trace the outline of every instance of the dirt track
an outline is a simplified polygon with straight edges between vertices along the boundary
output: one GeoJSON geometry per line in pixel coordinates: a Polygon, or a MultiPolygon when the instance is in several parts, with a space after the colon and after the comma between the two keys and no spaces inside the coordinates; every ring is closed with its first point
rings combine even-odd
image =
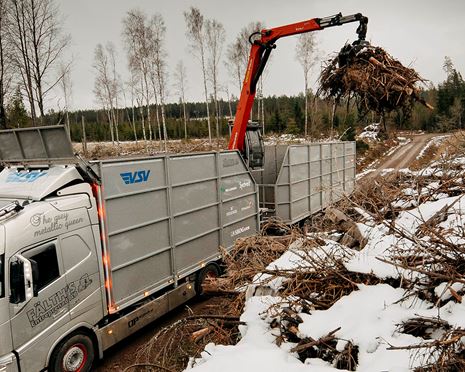
{"type": "Polygon", "coordinates": [[[380,174],[381,171],[387,169],[397,169],[407,168],[410,164],[414,162],[416,158],[421,151],[432,138],[438,136],[437,134],[423,134],[421,135],[408,136],[412,141],[396,150],[394,153],[385,159],[381,163],[374,172],[369,173],[370,176],[374,176],[380,174]]]}

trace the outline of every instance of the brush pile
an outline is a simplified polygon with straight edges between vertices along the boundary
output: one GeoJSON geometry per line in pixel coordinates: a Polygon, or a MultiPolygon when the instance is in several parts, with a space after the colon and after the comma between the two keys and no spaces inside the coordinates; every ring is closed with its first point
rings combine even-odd
{"type": "Polygon", "coordinates": [[[324,98],[333,98],[338,102],[343,99],[355,98],[360,115],[365,116],[369,111],[373,111],[381,115],[394,110],[401,110],[405,116],[409,116],[416,101],[431,109],[433,108],[421,96],[419,84],[426,82],[414,69],[406,67],[387,53],[384,49],[370,45],[354,46],[347,44],[336,57],[327,64],[320,76],[318,94],[324,98]]]}

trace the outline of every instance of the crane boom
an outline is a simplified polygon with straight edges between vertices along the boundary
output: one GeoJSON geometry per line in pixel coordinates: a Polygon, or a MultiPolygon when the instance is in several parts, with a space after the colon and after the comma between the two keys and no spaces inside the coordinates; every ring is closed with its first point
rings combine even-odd
{"type": "MultiPolygon", "coordinates": [[[[365,41],[368,19],[360,13],[344,16],[340,13],[333,16],[322,18],[315,18],[292,24],[263,30],[253,34],[248,38],[251,45],[249,59],[237,108],[234,123],[228,148],[240,150],[244,155],[245,143],[245,138],[249,119],[255,96],[257,83],[265,67],[271,52],[276,47],[275,43],[279,38],[314,31],[321,30],[325,28],[353,22],[360,22],[357,32],[359,37],[358,41],[365,41]],[[251,39],[256,36],[260,36],[254,40],[251,39]]],[[[249,156],[245,156],[245,157],[250,164],[249,156]]]]}

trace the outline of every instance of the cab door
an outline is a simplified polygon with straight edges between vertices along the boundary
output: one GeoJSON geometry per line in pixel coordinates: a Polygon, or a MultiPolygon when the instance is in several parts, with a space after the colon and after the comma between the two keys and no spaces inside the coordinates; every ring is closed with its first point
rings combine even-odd
{"type": "MultiPolygon", "coordinates": [[[[42,354],[47,346],[47,338],[52,333],[69,322],[69,299],[74,296],[74,289],[67,285],[62,264],[62,259],[57,245],[57,241],[53,240],[32,248],[21,251],[21,256],[34,263],[37,279],[34,283],[37,296],[18,304],[10,303],[10,312],[12,333],[13,347],[21,355],[35,353],[39,355],[48,355],[42,354]]],[[[15,256],[10,259],[10,265],[14,264],[15,256]]]]}
{"type": "Polygon", "coordinates": [[[100,280],[97,252],[91,226],[90,225],[83,228],[79,229],[67,234],[63,234],[60,238],[60,244],[67,285],[75,290],[75,294],[69,301],[70,317],[73,322],[81,316],[81,320],[93,325],[97,323],[103,316],[103,311],[102,286],[100,280]]]}

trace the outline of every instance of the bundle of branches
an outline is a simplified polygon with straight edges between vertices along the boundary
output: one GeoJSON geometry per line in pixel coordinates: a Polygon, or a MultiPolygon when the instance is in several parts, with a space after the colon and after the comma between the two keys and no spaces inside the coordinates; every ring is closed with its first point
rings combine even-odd
{"type": "Polygon", "coordinates": [[[422,358],[423,362],[421,366],[415,368],[414,372],[453,372],[465,370],[465,346],[463,339],[465,336],[465,330],[461,328],[450,329],[449,325],[445,326],[441,320],[436,323],[432,322],[433,329],[443,328],[442,336],[437,339],[415,345],[403,346],[390,346],[387,350],[417,350],[416,355],[417,358],[422,358]],[[446,331],[443,329],[449,329],[446,331]]]}
{"type": "Polygon", "coordinates": [[[290,351],[297,353],[299,358],[302,362],[309,358],[320,358],[332,364],[334,368],[355,371],[358,363],[358,346],[347,340],[340,340],[335,335],[339,328],[318,339],[307,336],[303,337],[298,328],[303,321],[299,314],[310,313],[314,310],[323,310],[327,309],[344,296],[358,289],[358,284],[375,285],[382,281],[373,275],[350,272],[344,266],[342,262],[348,258],[347,253],[342,250],[327,251],[322,249],[303,250],[293,252],[301,256],[302,264],[291,269],[264,270],[264,274],[269,275],[269,279],[278,277],[284,279],[278,294],[285,300],[272,306],[268,311],[272,319],[270,327],[278,330],[276,342],[280,346],[284,341],[296,344],[290,351]],[[339,341],[345,341],[345,347],[341,350],[337,345],[339,341]]]}
{"type": "Polygon", "coordinates": [[[368,45],[357,51],[350,45],[346,45],[341,51],[339,55],[327,64],[320,76],[318,94],[324,98],[334,98],[338,103],[341,99],[354,97],[359,111],[362,116],[372,111],[382,115],[393,110],[401,110],[405,116],[409,116],[415,102],[419,102],[431,109],[432,108],[420,95],[418,84],[425,82],[415,70],[404,66],[397,60],[392,57],[382,48],[368,45]]]}
{"type": "Polygon", "coordinates": [[[288,307],[296,309],[303,313],[309,313],[313,310],[325,310],[329,308],[341,298],[357,290],[359,284],[370,285],[378,284],[382,281],[374,275],[348,271],[344,264],[352,255],[341,246],[337,246],[333,249],[323,248],[317,249],[304,247],[293,252],[300,257],[300,264],[295,263],[295,267],[288,269],[267,269],[262,272],[267,275],[265,282],[278,278],[283,278],[279,291],[279,296],[286,299],[286,308],[277,305],[275,315],[282,321],[288,321],[286,313],[288,307]]]}
{"type": "MultiPolygon", "coordinates": [[[[298,335],[297,325],[302,322],[298,315],[288,308],[283,309],[287,316],[288,321],[291,325],[285,330],[281,329],[281,334],[286,336],[280,336],[277,340],[278,345],[286,338],[298,344],[291,349],[292,352],[296,352],[300,361],[304,362],[309,358],[318,358],[330,363],[338,369],[344,370],[355,371],[358,363],[358,346],[354,345],[351,341],[341,340],[346,342],[343,350],[337,349],[337,344],[341,339],[336,338],[335,333],[340,330],[340,327],[330,332],[326,335],[317,339],[310,337],[306,337],[301,339],[298,335]]],[[[277,323],[272,323],[270,327],[278,327],[277,323]]]]}
{"type": "Polygon", "coordinates": [[[227,267],[225,280],[220,280],[220,284],[226,289],[232,290],[239,286],[242,286],[251,282],[256,274],[263,272],[269,264],[277,259],[287,250],[291,243],[299,239],[304,240],[304,235],[300,230],[295,228],[291,229],[287,225],[274,221],[268,221],[262,228],[262,234],[236,240],[234,248],[229,252],[223,251],[223,259],[227,267]],[[268,230],[281,231],[285,235],[277,236],[265,235],[268,230]]]}
{"type": "Polygon", "coordinates": [[[465,371],[465,346],[463,339],[465,336],[465,329],[457,328],[447,332],[438,340],[432,341],[423,345],[423,348],[427,348],[429,352],[426,364],[415,369],[415,372],[448,372],[465,371]]]}

